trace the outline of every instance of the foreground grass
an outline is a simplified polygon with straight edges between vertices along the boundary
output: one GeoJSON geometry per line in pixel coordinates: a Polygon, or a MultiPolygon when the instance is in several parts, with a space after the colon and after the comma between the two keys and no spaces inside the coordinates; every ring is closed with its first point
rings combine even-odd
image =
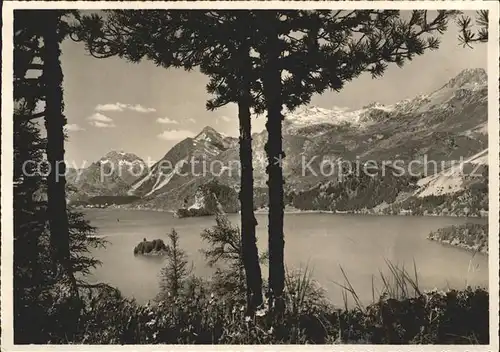
{"type": "Polygon", "coordinates": [[[321,289],[313,280],[310,271],[306,270],[287,274],[286,295],[287,307],[284,313],[278,314],[266,306],[257,311],[254,317],[245,316],[244,300],[234,295],[216,295],[210,292],[210,284],[198,279],[187,285],[188,289],[182,294],[153,304],[141,305],[132,300],[125,298],[116,290],[109,288],[100,290],[88,301],[80,322],[79,333],[72,342],[98,344],[335,344],[487,344],[489,340],[489,294],[485,289],[468,287],[462,290],[434,291],[421,292],[418,288],[418,281],[405,271],[388,263],[391,273],[389,277],[381,276],[385,285],[381,296],[365,307],[356,298],[356,293],[346,278],[345,294],[353,297],[356,303],[355,308],[336,308],[327,302],[321,289]]]}

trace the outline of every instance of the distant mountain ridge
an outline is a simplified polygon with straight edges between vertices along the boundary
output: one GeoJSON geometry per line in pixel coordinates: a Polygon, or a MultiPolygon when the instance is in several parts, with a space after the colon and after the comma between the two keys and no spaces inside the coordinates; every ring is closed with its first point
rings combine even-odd
{"type": "MultiPolygon", "coordinates": [[[[484,181],[482,173],[472,181],[457,174],[446,176],[440,174],[461,159],[472,159],[463,164],[472,165],[477,158],[487,170],[487,75],[483,69],[467,69],[448,81],[440,89],[389,105],[383,105],[375,102],[357,110],[341,108],[326,109],[312,106],[285,113],[283,128],[283,144],[286,155],[283,164],[287,202],[300,202],[302,209],[357,211],[365,205],[377,210],[388,209],[389,204],[402,202],[407,199],[440,196],[450,197],[484,181]],[[339,183],[340,164],[350,162],[361,164],[374,160],[380,166],[384,162],[400,161],[404,166],[417,160],[420,164],[412,170],[417,174],[397,178],[388,176],[365,179],[363,175],[351,175],[339,183]],[[423,174],[425,160],[436,161],[440,166],[431,174],[423,174]],[[444,194],[438,194],[435,188],[441,183],[450,186],[444,194]],[[325,165],[331,165],[328,173],[322,172],[325,165]],[[390,195],[384,196],[390,190],[390,195]]],[[[199,187],[212,181],[214,177],[221,183],[239,191],[239,155],[238,138],[225,136],[207,125],[196,137],[183,139],[171,149],[145,173],[139,177],[115,178],[101,187],[94,185],[95,177],[85,176],[83,191],[90,190],[94,193],[105,192],[109,194],[136,196],[141,198],[128,206],[138,208],[175,210],[195,202],[194,195],[199,187]]],[[[265,192],[267,176],[265,170],[267,163],[264,147],[267,140],[267,131],[253,134],[253,160],[257,205],[265,192]]],[[[125,156],[115,152],[100,159],[120,159],[125,156]]]]}
{"type": "Polygon", "coordinates": [[[132,153],[127,153],[123,151],[110,151],[104,156],[89,166],[85,168],[77,170],[73,169],[68,169],[68,181],[70,188],[70,200],[77,200],[81,201],[98,196],[115,196],[125,194],[136,180],[144,176],[148,168],[144,160],[132,153]]]}

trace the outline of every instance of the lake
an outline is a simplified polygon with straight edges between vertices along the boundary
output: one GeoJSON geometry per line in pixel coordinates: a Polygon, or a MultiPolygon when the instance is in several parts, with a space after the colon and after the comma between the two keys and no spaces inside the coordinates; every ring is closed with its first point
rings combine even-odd
{"type": "MultiPolygon", "coordinates": [[[[336,283],[344,284],[341,265],[364,304],[372,301],[372,277],[377,288],[380,284],[380,272],[389,273],[386,260],[405,268],[413,274],[413,260],[417,266],[419,285],[424,289],[462,288],[467,285],[488,287],[488,256],[468,252],[464,250],[443,245],[426,239],[428,233],[442,227],[470,222],[486,223],[488,219],[472,219],[448,217],[384,216],[303,213],[285,215],[285,259],[288,269],[308,267],[313,270],[313,276],[327,292],[327,296],[335,304],[343,304],[341,288],[336,283]]],[[[154,298],[159,289],[159,276],[163,263],[163,258],[137,257],[133,256],[133,248],[144,238],[149,240],[160,238],[167,242],[167,233],[174,227],[179,234],[181,246],[188,254],[197,275],[206,277],[211,275],[212,269],[208,268],[200,251],[205,245],[199,236],[202,230],[216,224],[213,217],[184,218],[179,219],[166,212],[101,209],[86,209],[84,213],[93,226],[98,227],[98,235],[109,241],[107,248],[95,250],[91,254],[104,263],[87,278],[91,282],[106,282],[120,289],[124,295],[136,298],[139,302],[144,303],[154,298]]],[[[256,214],[258,222],[257,232],[259,251],[267,249],[267,214],[256,214]]],[[[228,217],[233,224],[239,224],[239,214],[232,214],[228,217]]],[[[263,276],[267,277],[267,266],[263,266],[263,276]]]]}

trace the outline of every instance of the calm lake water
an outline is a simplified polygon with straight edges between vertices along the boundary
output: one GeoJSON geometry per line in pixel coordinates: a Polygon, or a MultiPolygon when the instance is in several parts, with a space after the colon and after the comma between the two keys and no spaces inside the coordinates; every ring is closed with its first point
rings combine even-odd
{"type": "MultiPolygon", "coordinates": [[[[487,219],[472,219],[445,217],[426,217],[342,215],[304,213],[304,214],[285,214],[285,264],[290,268],[308,267],[313,270],[313,276],[323,287],[334,304],[342,304],[342,290],[336,283],[345,283],[340,267],[344,269],[351,283],[364,303],[369,303],[372,298],[372,276],[376,287],[380,285],[380,272],[389,272],[385,260],[406,268],[413,273],[413,260],[417,267],[419,284],[423,289],[440,288],[462,288],[467,284],[488,287],[488,256],[478,254],[473,257],[471,253],[464,250],[439,244],[425,239],[429,232],[442,227],[470,222],[486,223],[487,219]]],[[[179,234],[181,247],[186,251],[194,265],[196,275],[209,277],[213,270],[206,267],[203,256],[199,251],[206,246],[200,238],[201,231],[216,224],[213,217],[176,219],[171,213],[144,211],[89,209],[84,211],[92,224],[98,228],[98,234],[109,241],[107,248],[93,251],[92,255],[103,262],[102,266],[98,267],[88,279],[92,282],[106,282],[120,289],[122,293],[143,303],[155,297],[159,288],[158,279],[163,263],[162,258],[147,258],[133,255],[133,248],[144,238],[149,240],[161,238],[167,243],[167,233],[174,227],[179,234]]],[[[257,229],[259,251],[267,249],[267,215],[260,214],[256,217],[259,223],[257,229]]],[[[235,224],[239,224],[239,214],[233,214],[228,217],[235,224]]],[[[263,267],[263,276],[267,277],[267,267],[263,267]]]]}

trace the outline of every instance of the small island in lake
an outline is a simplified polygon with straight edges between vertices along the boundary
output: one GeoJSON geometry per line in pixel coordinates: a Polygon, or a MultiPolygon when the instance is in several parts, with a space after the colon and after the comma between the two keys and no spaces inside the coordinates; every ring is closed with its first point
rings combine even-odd
{"type": "Polygon", "coordinates": [[[428,239],[466,249],[471,251],[483,253],[488,253],[488,224],[483,224],[467,223],[462,225],[445,227],[429,234],[428,239]]]}
{"type": "Polygon", "coordinates": [[[138,244],[134,249],[134,255],[164,255],[168,253],[169,249],[165,244],[163,240],[159,239],[151,240],[153,241],[147,241],[144,237],[143,241],[138,244]]]}

